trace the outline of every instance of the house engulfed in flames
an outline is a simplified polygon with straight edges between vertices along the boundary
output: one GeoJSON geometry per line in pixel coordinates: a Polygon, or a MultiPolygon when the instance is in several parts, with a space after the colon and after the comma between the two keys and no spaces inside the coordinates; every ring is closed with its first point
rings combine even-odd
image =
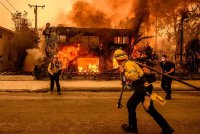
{"type": "Polygon", "coordinates": [[[128,29],[119,29],[97,28],[86,28],[64,27],[50,27],[51,31],[55,32],[57,36],[58,39],[57,54],[60,60],[62,61],[63,69],[67,70],[67,71],[83,73],[86,72],[100,72],[102,73],[113,69],[115,65],[115,61],[113,61],[113,52],[118,48],[127,48],[127,45],[130,44],[131,38],[131,33],[132,31],[128,29]]]}

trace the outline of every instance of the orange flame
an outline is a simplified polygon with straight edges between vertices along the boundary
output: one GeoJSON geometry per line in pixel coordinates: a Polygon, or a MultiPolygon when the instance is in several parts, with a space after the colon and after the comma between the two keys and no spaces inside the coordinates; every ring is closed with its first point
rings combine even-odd
{"type": "Polygon", "coordinates": [[[139,49],[140,49],[139,45],[135,45],[133,50],[132,55],[133,59],[140,57],[140,54],[139,49]]]}
{"type": "Polygon", "coordinates": [[[78,62],[77,60],[78,64],[78,68],[79,72],[91,72],[98,73],[99,71],[99,58],[92,57],[90,58],[78,58],[78,62]]]}
{"type": "Polygon", "coordinates": [[[77,58],[78,54],[79,49],[80,50],[79,46],[81,45],[77,44],[79,45],[71,45],[65,46],[60,50],[58,51],[57,55],[59,60],[62,64],[62,69],[66,69],[68,65],[69,62],[77,58]]]}

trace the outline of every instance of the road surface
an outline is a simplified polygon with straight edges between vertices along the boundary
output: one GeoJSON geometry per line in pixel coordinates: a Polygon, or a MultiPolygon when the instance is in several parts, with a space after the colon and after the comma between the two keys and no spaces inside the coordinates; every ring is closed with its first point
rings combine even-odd
{"type": "MultiPolygon", "coordinates": [[[[120,92],[64,92],[60,97],[56,94],[42,93],[10,93],[2,92],[0,95],[0,134],[71,134],[126,134],[120,127],[121,123],[127,122],[127,115],[126,102],[132,92],[125,92],[123,98],[123,109],[117,109],[116,106],[120,92]]],[[[173,99],[167,102],[166,106],[161,106],[158,104],[154,103],[157,109],[167,120],[175,130],[175,134],[199,134],[200,130],[200,91],[177,91],[173,93],[173,99]]],[[[139,104],[137,109],[138,127],[140,134],[158,134],[162,131],[152,118],[146,113],[141,104],[139,104]]],[[[165,96],[164,92],[160,91],[156,91],[160,96],[165,96]]]]}

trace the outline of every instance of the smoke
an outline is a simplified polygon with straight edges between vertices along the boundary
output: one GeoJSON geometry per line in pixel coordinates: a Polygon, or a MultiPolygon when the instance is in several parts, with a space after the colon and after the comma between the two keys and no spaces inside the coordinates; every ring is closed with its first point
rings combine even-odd
{"type": "Polygon", "coordinates": [[[26,49],[27,55],[24,61],[23,71],[28,72],[32,72],[36,64],[37,65],[42,63],[45,56],[46,56],[44,52],[44,40],[42,36],[40,36],[40,42],[38,46],[38,48],[27,49],[27,51],[26,49]]]}
{"type": "Polygon", "coordinates": [[[73,22],[76,26],[81,27],[93,27],[100,28],[107,27],[111,27],[111,19],[107,17],[105,13],[99,10],[87,2],[81,1],[77,1],[73,6],[73,11],[72,11],[69,13],[67,18],[73,22]]]}
{"type": "Polygon", "coordinates": [[[130,11],[129,12],[130,15],[131,13],[132,17],[126,19],[125,21],[125,25],[129,26],[128,27],[128,28],[135,29],[138,27],[139,23],[142,23],[142,21],[144,25],[145,24],[148,29],[149,25],[150,21],[149,23],[150,12],[149,1],[150,0],[138,0],[137,2],[133,1],[132,2],[132,7],[130,11]]]}
{"type": "Polygon", "coordinates": [[[68,14],[60,13],[57,24],[65,24],[78,27],[104,28],[133,28],[135,24],[132,23],[137,23],[139,22],[133,22],[140,20],[141,16],[144,23],[145,21],[148,26],[149,22],[150,10],[149,4],[149,0],[97,0],[87,0],[83,1],[79,0],[80,1],[75,2],[72,9],[68,14]]]}
{"type": "Polygon", "coordinates": [[[64,24],[70,26],[83,27],[100,28],[104,27],[109,28],[134,28],[139,22],[141,18],[144,26],[148,29],[149,26],[154,23],[155,17],[155,16],[160,17],[161,17],[168,12],[172,12],[178,7],[182,4],[186,3],[199,2],[199,0],[144,0],[84,0],[85,1],[81,0],[75,2],[73,6],[71,11],[68,14],[60,13],[57,20],[57,24],[64,24]]]}
{"type": "Polygon", "coordinates": [[[25,59],[24,64],[24,66],[23,71],[28,72],[32,72],[34,68],[35,65],[40,64],[42,63],[43,59],[45,56],[43,52],[42,53],[41,49],[37,48],[32,48],[34,49],[27,49],[26,51],[28,54],[25,59]]]}
{"type": "MultiPolygon", "coordinates": [[[[161,18],[166,15],[168,15],[176,11],[181,5],[196,2],[200,3],[200,0],[83,0],[79,0],[74,3],[71,11],[66,14],[61,11],[57,19],[57,24],[62,24],[66,26],[73,26],[87,28],[128,28],[132,29],[136,31],[141,22],[142,30],[146,31],[147,35],[154,35],[154,30],[152,27],[153,24],[155,24],[155,17],[161,18]]],[[[39,64],[41,59],[43,59],[45,55],[43,51],[42,41],[39,48],[30,49],[26,50],[28,54],[25,60],[24,65],[24,71],[32,71],[33,67],[37,64],[39,64]]],[[[153,45],[153,39],[151,42],[153,45]]]]}
{"type": "MultiPolygon", "coordinates": [[[[145,36],[154,36],[156,33],[156,28],[155,23],[163,31],[160,32],[164,32],[168,31],[161,25],[167,25],[171,26],[174,22],[174,18],[177,14],[177,10],[185,5],[188,5],[192,3],[200,3],[200,0],[83,0],[77,0],[74,4],[70,12],[66,14],[62,13],[61,12],[57,20],[57,24],[67,24],[67,26],[83,27],[92,28],[119,28],[126,29],[128,28],[133,30],[133,37],[141,33],[145,36]]],[[[155,41],[155,38],[148,39],[153,45],[155,41]]]]}
{"type": "Polygon", "coordinates": [[[75,3],[74,4],[71,11],[68,14],[60,13],[57,20],[57,24],[61,24],[79,27],[101,28],[105,28],[118,27],[121,19],[125,19],[128,15],[131,8],[131,1],[123,0],[94,0],[90,1],[88,0],[82,1],[80,0],[75,3]]]}

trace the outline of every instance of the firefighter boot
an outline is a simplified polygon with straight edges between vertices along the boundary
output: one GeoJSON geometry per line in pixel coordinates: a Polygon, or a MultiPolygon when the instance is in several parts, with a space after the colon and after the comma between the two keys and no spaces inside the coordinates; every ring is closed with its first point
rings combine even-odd
{"type": "Polygon", "coordinates": [[[172,134],[174,131],[175,130],[171,127],[170,127],[166,129],[162,129],[162,133],[160,134],[172,134]]]}
{"type": "Polygon", "coordinates": [[[122,124],[121,126],[124,130],[124,131],[133,133],[134,134],[138,134],[138,131],[136,127],[136,129],[132,127],[127,124],[123,123],[125,124],[122,124]]]}

